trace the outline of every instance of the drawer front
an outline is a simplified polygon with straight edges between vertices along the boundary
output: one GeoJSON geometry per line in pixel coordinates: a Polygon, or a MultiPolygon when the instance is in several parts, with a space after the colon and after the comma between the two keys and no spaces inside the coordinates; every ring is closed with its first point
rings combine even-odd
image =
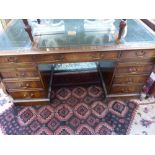
{"type": "Polygon", "coordinates": [[[34,63],[14,63],[10,64],[12,63],[6,63],[8,64],[4,63],[2,64],[0,64],[0,71],[6,69],[10,69],[10,68],[14,69],[19,68],[31,68],[32,69],[33,67],[34,70],[37,69],[37,65],[34,63]]]}
{"type": "Polygon", "coordinates": [[[61,62],[81,62],[88,61],[105,60],[110,60],[117,59],[119,54],[120,53],[116,51],[114,52],[109,51],[107,52],[92,52],[82,53],[84,52],[74,53],[59,54],[51,55],[53,54],[49,55],[51,54],[43,55],[39,55],[35,56],[35,61],[38,63],[51,63],[49,62],[53,63],[56,62],[54,63],[61,62]]]}
{"type": "Polygon", "coordinates": [[[114,96],[110,97],[113,99],[111,100],[120,100],[125,102],[129,102],[127,101],[135,99],[139,100],[140,96],[141,95],[135,95],[137,96],[134,95],[132,96],[116,96],[118,97],[114,96]]]}
{"type": "Polygon", "coordinates": [[[144,85],[113,85],[111,91],[112,94],[118,94],[133,93],[140,93],[143,86],[144,85]]]}
{"type": "Polygon", "coordinates": [[[15,99],[26,99],[41,98],[47,98],[48,95],[47,92],[43,91],[21,91],[17,92],[9,92],[10,95],[15,99]]]}
{"type": "Polygon", "coordinates": [[[136,59],[139,58],[150,58],[155,57],[155,49],[153,50],[141,50],[127,51],[122,51],[121,58],[123,59],[136,58],[136,59]]]}
{"type": "Polygon", "coordinates": [[[70,54],[66,54],[64,58],[64,60],[68,62],[71,61],[75,62],[78,61],[89,61],[104,60],[113,60],[118,58],[119,52],[115,51],[116,52],[107,51],[109,52],[97,52],[83,53],[79,53],[73,54],[75,53],[70,54]]]}
{"type": "Polygon", "coordinates": [[[116,76],[114,79],[113,83],[116,84],[132,84],[136,83],[139,84],[146,83],[147,79],[148,79],[149,75],[141,75],[137,76],[116,76]]]}
{"type": "Polygon", "coordinates": [[[127,66],[117,67],[116,72],[116,74],[122,74],[120,73],[131,74],[139,74],[143,73],[148,74],[152,71],[153,67],[153,65],[148,65],[144,66],[127,66]]]}
{"type": "Polygon", "coordinates": [[[19,81],[8,81],[10,82],[6,81],[8,82],[4,81],[5,85],[7,89],[24,89],[39,88],[44,88],[41,81],[21,81],[23,82],[19,81]]]}
{"type": "Polygon", "coordinates": [[[34,56],[2,56],[4,57],[0,57],[0,64],[3,63],[15,63],[28,62],[34,62],[33,57],[34,56]]]}
{"type": "Polygon", "coordinates": [[[38,71],[36,71],[29,69],[25,69],[23,70],[2,70],[4,71],[1,70],[0,72],[1,76],[3,79],[8,78],[19,78],[34,77],[39,77],[39,75],[38,71]]]}

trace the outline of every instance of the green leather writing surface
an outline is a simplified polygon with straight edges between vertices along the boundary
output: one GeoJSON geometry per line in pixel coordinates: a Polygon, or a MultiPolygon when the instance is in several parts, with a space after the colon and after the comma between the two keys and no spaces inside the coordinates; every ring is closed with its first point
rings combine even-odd
{"type": "MultiPolygon", "coordinates": [[[[37,48],[67,47],[71,47],[92,46],[104,46],[104,45],[108,46],[115,45],[117,44],[114,36],[118,35],[119,29],[119,24],[120,20],[119,19],[115,20],[114,24],[115,28],[114,33],[110,33],[105,31],[104,32],[101,30],[95,29],[91,31],[86,31],[84,28],[84,21],[83,19],[79,19],[73,20],[75,19],[69,20],[63,19],[64,27],[64,31],[55,32],[51,33],[51,32],[48,33],[48,29],[50,31],[54,28],[53,27],[46,29],[46,26],[40,25],[35,22],[35,23],[31,20],[29,20],[29,24],[31,25],[33,31],[32,32],[35,38],[35,36],[33,32],[39,31],[37,33],[41,36],[40,37],[39,41],[37,43],[37,48]],[[41,29],[46,31],[46,33],[42,34],[39,32],[41,29]]],[[[0,30],[0,50],[14,50],[27,49],[31,49],[32,45],[32,44],[27,33],[24,28],[24,24],[23,24],[22,20],[15,20],[13,24],[5,31],[0,30]]],[[[130,19],[128,20],[127,21],[127,34],[120,44],[145,43],[155,43],[155,35],[145,28],[143,24],[137,20],[130,19]]],[[[60,20],[52,20],[52,22],[57,22],[60,20]]],[[[47,20],[48,22],[51,20],[47,20]]]]}

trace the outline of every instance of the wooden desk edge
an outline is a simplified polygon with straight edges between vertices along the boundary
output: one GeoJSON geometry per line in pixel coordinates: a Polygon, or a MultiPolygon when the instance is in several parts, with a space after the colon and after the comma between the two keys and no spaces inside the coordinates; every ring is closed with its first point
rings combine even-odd
{"type": "Polygon", "coordinates": [[[43,49],[30,49],[12,50],[0,50],[0,56],[15,55],[25,55],[48,54],[53,54],[70,53],[78,53],[85,52],[106,51],[115,51],[132,50],[149,49],[155,49],[155,43],[147,43],[149,44],[141,43],[134,43],[130,44],[123,44],[108,46],[88,46],[77,48],[48,48],[48,51],[47,48],[43,49]]]}

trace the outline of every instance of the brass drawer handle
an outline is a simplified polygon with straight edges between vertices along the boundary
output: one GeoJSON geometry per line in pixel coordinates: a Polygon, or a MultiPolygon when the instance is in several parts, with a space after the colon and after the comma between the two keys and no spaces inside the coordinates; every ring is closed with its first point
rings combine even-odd
{"type": "Polygon", "coordinates": [[[23,76],[21,77],[25,76],[25,73],[24,72],[19,74],[21,75],[19,76],[23,76]]]}
{"type": "Polygon", "coordinates": [[[30,86],[29,83],[26,83],[25,86],[23,86],[24,89],[28,88],[30,86]]]}
{"type": "Polygon", "coordinates": [[[121,89],[122,91],[123,92],[127,93],[130,92],[130,89],[128,88],[123,88],[121,89]]]}
{"type": "Polygon", "coordinates": [[[23,87],[23,83],[19,83],[19,87],[23,87]]]}
{"type": "Polygon", "coordinates": [[[100,53],[100,58],[104,58],[105,57],[104,53],[100,53]]]}
{"type": "Polygon", "coordinates": [[[64,60],[64,55],[60,54],[62,55],[55,56],[53,59],[52,57],[53,61],[51,62],[59,62],[64,60]]]}
{"type": "Polygon", "coordinates": [[[100,53],[98,54],[94,54],[92,55],[92,59],[96,60],[101,59],[105,58],[104,57],[104,53],[100,53]]]}
{"type": "Polygon", "coordinates": [[[60,55],[59,58],[60,60],[64,60],[64,56],[62,55],[60,55]]]}
{"type": "Polygon", "coordinates": [[[25,92],[23,96],[25,97],[28,97],[28,94],[26,93],[25,92]]]}
{"type": "Polygon", "coordinates": [[[36,95],[33,93],[31,93],[30,96],[33,97],[36,95]]]}
{"type": "Polygon", "coordinates": [[[33,61],[36,59],[36,55],[32,55],[31,58],[33,61]]]}
{"type": "Polygon", "coordinates": [[[15,73],[17,78],[18,77],[20,76],[18,72],[15,73]]]}
{"type": "Polygon", "coordinates": [[[129,83],[133,83],[133,80],[130,78],[128,78],[127,81],[129,83]]]}
{"type": "Polygon", "coordinates": [[[35,94],[33,93],[30,94],[26,93],[23,95],[25,98],[30,98],[35,96],[35,94]]]}
{"type": "Polygon", "coordinates": [[[144,57],[145,53],[145,51],[143,50],[141,51],[137,51],[136,53],[137,57],[144,57]]]}
{"type": "Polygon", "coordinates": [[[137,73],[138,69],[134,67],[130,67],[129,70],[130,73],[137,73]]]}
{"type": "MultiPolygon", "coordinates": [[[[25,76],[25,73],[16,72],[16,77],[20,77],[23,76],[21,77],[25,76]]],[[[21,85],[22,85],[22,84],[21,83],[21,85]]]]}
{"type": "Polygon", "coordinates": [[[7,58],[8,62],[14,63],[17,62],[17,57],[9,57],[7,58]]]}
{"type": "Polygon", "coordinates": [[[29,85],[31,84],[27,83],[25,85],[21,83],[22,84],[19,84],[20,87],[25,89],[29,87],[31,86],[29,85]]]}
{"type": "Polygon", "coordinates": [[[30,85],[31,84],[27,83],[26,82],[25,87],[29,87],[30,85]]]}
{"type": "Polygon", "coordinates": [[[96,53],[96,55],[92,55],[92,59],[97,60],[99,59],[99,57],[96,53]]]}

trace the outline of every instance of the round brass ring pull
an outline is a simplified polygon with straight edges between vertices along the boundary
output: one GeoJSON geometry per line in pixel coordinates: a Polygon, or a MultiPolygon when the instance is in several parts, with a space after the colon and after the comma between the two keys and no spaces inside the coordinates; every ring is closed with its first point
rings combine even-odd
{"type": "Polygon", "coordinates": [[[30,96],[33,97],[34,97],[34,93],[31,93],[30,96]]]}
{"type": "Polygon", "coordinates": [[[17,57],[9,57],[7,58],[8,62],[15,63],[13,62],[17,62],[17,57]]]}
{"type": "Polygon", "coordinates": [[[126,80],[129,82],[127,83],[133,83],[132,79],[130,78],[126,80]]]}
{"type": "Polygon", "coordinates": [[[143,50],[141,51],[137,51],[136,54],[138,57],[144,57],[145,53],[145,51],[143,50]]]}
{"type": "Polygon", "coordinates": [[[24,73],[19,74],[23,77],[24,75],[25,77],[25,73],[24,73]]]}
{"type": "Polygon", "coordinates": [[[28,87],[31,85],[28,83],[26,83],[25,86],[28,87]]]}
{"type": "Polygon", "coordinates": [[[130,73],[136,73],[138,69],[134,67],[130,67],[129,70],[130,73]]]}

